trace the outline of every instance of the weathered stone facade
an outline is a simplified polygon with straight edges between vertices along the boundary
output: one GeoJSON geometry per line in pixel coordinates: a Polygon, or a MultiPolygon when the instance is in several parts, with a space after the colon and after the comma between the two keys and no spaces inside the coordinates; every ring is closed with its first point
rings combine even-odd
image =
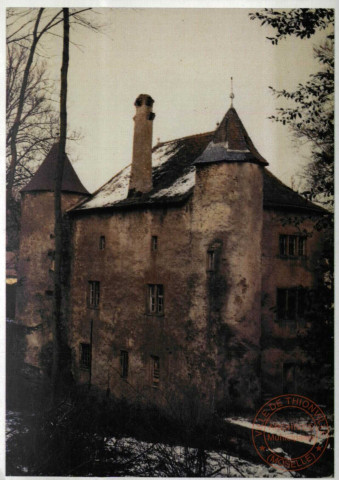
{"type": "MultiPolygon", "coordinates": [[[[314,233],[312,216],[322,215],[321,209],[303,199],[266,171],[267,163],[255,149],[235,111],[232,107],[215,132],[157,145],[153,150],[153,173],[147,166],[151,160],[151,123],[134,144],[144,151],[140,158],[134,153],[131,181],[129,166],[88,199],[85,192],[63,192],[64,209],[70,226],[69,253],[69,280],[64,308],[68,327],[68,339],[72,354],[72,372],[77,384],[89,384],[116,396],[156,403],[172,409],[186,399],[192,399],[210,408],[232,408],[253,409],[264,394],[280,394],[290,379],[293,365],[302,363],[303,354],[295,348],[284,348],[283,338],[294,338],[296,333],[277,318],[277,295],[283,297],[288,289],[313,286],[316,281],[316,258],[321,241],[320,233],[314,233]],[[291,243],[295,242],[294,256],[281,251],[283,241],[291,243]],[[133,178],[145,167],[144,180],[139,183],[133,178]],[[292,216],[301,220],[293,224],[287,221],[292,216]],[[136,161],[142,163],[134,169],[136,161]]],[[[53,192],[45,192],[36,183],[33,190],[26,189],[23,200],[23,218],[19,270],[21,281],[18,293],[17,321],[31,327],[50,322],[52,297],[45,296],[53,277],[50,254],[53,250],[53,192]]],[[[28,342],[26,361],[38,366],[41,346],[51,334],[49,328],[37,332],[28,342]]],[[[294,295],[298,295],[301,310],[301,293],[289,293],[291,306],[294,295]]],[[[151,105],[135,107],[151,110],[151,105]]]]}

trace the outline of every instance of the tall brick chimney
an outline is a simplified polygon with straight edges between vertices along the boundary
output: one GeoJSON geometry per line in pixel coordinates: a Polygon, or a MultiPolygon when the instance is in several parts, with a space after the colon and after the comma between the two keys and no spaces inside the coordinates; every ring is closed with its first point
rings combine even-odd
{"type": "Polygon", "coordinates": [[[152,108],[154,101],[151,96],[144,94],[140,94],[135,102],[136,110],[136,114],[134,118],[135,125],[134,128],[133,151],[132,164],[129,188],[129,196],[138,195],[149,192],[152,188],[152,140],[153,120],[156,115],[152,112],[152,108]]]}

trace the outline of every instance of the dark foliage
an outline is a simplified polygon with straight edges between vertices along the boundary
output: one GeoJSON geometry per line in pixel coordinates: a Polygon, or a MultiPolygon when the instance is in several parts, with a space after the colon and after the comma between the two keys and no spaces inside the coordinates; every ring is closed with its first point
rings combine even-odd
{"type": "Polygon", "coordinates": [[[266,37],[275,45],[282,39],[286,38],[286,36],[295,36],[301,38],[309,38],[318,30],[326,29],[329,25],[334,23],[334,9],[314,9],[304,8],[284,10],[278,10],[266,8],[258,12],[250,13],[251,20],[259,20],[262,26],[265,25],[269,25],[274,28],[277,32],[274,37],[266,37]]]}
{"type": "Polygon", "coordinates": [[[228,460],[221,455],[217,462],[210,463],[206,447],[219,446],[221,434],[220,423],[213,419],[207,424],[197,424],[187,432],[181,422],[163,415],[154,407],[146,407],[140,404],[129,405],[125,400],[105,399],[84,389],[73,393],[68,399],[50,410],[25,412],[15,434],[8,435],[7,446],[7,475],[23,475],[122,476],[188,476],[192,477],[211,476],[226,465],[228,460]],[[179,443],[183,447],[175,447],[179,443]]]}
{"type": "MultiPolygon", "coordinates": [[[[281,40],[289,36],[294,36],[301,39],[311,37],[316,31],[323,30],[328,34],[326,42],[314,49],[314,54],[320,65],[319,71],[310,75],[309,80],[304,84],[300,84],[294,92],[270,88],[276,97],[288,102],[290,106],[277,109],[277,113],[269,118],[289,127],[297,139],[308,143],[311,148],[311,159],[303,174],[308,187],[304,194],[308,199],[320,202],[329,210],[333,207],[334,197],[334,9],[295,9],[283,10],[265,9],[251,14],[250,19],[261,21],[261,25],[268,25],[276,31],[275,36],[267,37],[275,46],[281,40]]],[[[298,343],[309,358],[307,368],[309,379],[315,385],[314,389],[321,401],[328,405],[333,401],[334,347],[334,285],[333,281],[334,259],[333,216],[330,212],[319,217],[315,222],[315,229],[324,233],[325,239],[322,251],[316,262],[318,284],[310,292],[310,307],[305,319],[308,328],[298,334],[298,343]]]]}

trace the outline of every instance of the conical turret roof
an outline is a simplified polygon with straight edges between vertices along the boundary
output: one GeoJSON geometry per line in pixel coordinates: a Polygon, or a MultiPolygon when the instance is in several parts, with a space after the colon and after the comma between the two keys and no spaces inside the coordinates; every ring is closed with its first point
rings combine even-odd
{"type": "Polygon", "coordinates": [[[252,141],[246,131],[235,109],[232,106],[227,112],[222,121],[214,133],[213,137],[202,154],[196,159],[195,164],[221,162],[246,162],[255,163],[263,165],[268,165],[268,163],[259,153],[254,146],[252,141]]]}
{"type": "MultiPolygon", "coordinates": [[[[59,143],[57,142],[52,147],[45,159],[31,180],[21,191],[23,192],[40,191],[54,191],[56,168],[58,160],[59,150],[59,143]]],[[[62,192],[77,193],[85,195],[90,195],[86,188],[84,187],[74,169],[66,153],[65,158],[62,185],[62,192]]]]}

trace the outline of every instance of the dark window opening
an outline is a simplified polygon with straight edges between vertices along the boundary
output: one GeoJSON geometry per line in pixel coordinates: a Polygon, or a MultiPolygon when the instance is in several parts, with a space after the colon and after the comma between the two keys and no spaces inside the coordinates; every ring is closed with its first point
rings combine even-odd
{"type": "Polygon", "coordinates": [[[287,257],[304,257],[306,254],[306,237],[297,235],[279,235],[279,255],[287,257]]]}
{"type": "Polygon", "coordinates": [[[210,271],[214,271],[215,269],[215,251],[213,250],[211,250],[207,252],[207,270],[210,271]]]}
{"type": "Polygon", "coordinates": [[[90,344],[85,343],[81,343],[80,348],[81,346],[81,352],[80,363],[82,367],[86,369],[90,369],[91,365],[91,349],[90,344]]]}
{"type": "Polygon", "coordinates": [[[120,353],[120,374],[122,378],[127,378],[128,376],[128,352],[124,350],[121,350],[120,353]]]}
{"type": "Polygon", "coordinates": [[[93,308],[97,308],[99,307],[100,297],[100,282],[98,281],[89,281],[89,294],[88,303],[89,307],[93,308]]]}
{"type": "Polygon", "coordinates": [[[159,387],[160,379],[160,361],[159,357],[155,356],[151,356],[151,376],[152,386],[157,388],[159,387]]]}
{"type": "Polygon", "coordinates": [[[148,313],[161,314],[164,312],[164,292],[163,285],[148,285],[148,313]]]}
{"type": "Polygon", "coordinates": [[[156,236],[152,236],[151,243],[151,250],[153,251],[157,251],[158,249],[158,237],[156,236]]]}
{"type": "Polygon", "coordinates": [[[99,248],[100,250],[104,250],[105,248],[105,236],[101,235],[103,236],[100,236],[99,244],[99,248]]]}
{"type": "Polygon", "coordinates": [[[277,288],[277,297],[276,306],[277,318],[282,325],[288,325],[292,327],[296,326],[297,320],[301,320],[304,318],[307,306],[306,301],[306,289],[301,287],[293,287],[295,288],[283,289],[277,288]]]}

